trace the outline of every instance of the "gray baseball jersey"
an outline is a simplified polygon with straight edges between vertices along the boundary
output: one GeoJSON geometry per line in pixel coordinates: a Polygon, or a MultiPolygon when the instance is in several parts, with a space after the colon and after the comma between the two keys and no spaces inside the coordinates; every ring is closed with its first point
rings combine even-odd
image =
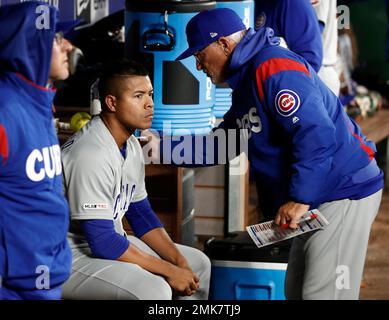
{"type": "MultiPolygon", "coordinates": [[[[98,115],[86,125],[63,145],[62,150],[63,182],[66,196],[68,200],[72,222],[85,219],[104,219],[113,220],[116,232],[122,235],[124,234],[122,219],[131,202],[141,201],[147,197],[144,179],[144,160],[141,146],[133,135],[127,141],[126,158],[123,157],[113,137],[98,115]]],[[[73,232],[78,229],[70,227],[73,232]]]]}

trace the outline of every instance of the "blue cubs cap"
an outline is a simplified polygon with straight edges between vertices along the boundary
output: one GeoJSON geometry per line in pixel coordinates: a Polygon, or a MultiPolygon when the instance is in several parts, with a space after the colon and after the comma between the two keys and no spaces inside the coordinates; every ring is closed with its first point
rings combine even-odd
{"type": "Polygon", "coordinates": [[[55,30],[57,32],[61,32],[66,36],[71,32],[75,30],[73,29],[81,25],[83,22],[82,20],[76,19],[78,20],[62,21],[57,22],[55,30]]]}
{"type": "Polygon", "coordinates": [[[186,58],[205,48],[207,46],[221,37],[230,35],[241,30],[245,30],[246,28],[241,19],[235,11],[227,8],[219,8],[215,9],[203,11],[194,16],[188,23],[186,27],[187,43],[188,41],[189,48],[176,58],[176,60],[181,60],[186,58]]]}

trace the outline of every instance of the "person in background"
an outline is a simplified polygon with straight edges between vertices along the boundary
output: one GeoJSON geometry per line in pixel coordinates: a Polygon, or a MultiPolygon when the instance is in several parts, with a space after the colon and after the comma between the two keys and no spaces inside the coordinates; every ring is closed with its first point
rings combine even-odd
{"type": "Polygon", "coordinates": [[[0,7],[0,94],[2,98],[0,102],[0,281],[0,299],[61,299],[61,285],[69,278],[71,263],[71,254],[66,237],[69,221],[69,210],[62,188],[60,149],[53,123],[52,102],[56,91],[53,85],[54,81],[66,79],[69,75],[68,54],[72,49],[72,45],[64,38],[60,26],[57,22],[58,10],[41,2],[28,2],[20,4],[0,7]]]}
{"type": "Polygon", "coordinates": [[[255,16],[254,18],[255,30],[268,27],[272,28],[276,36],[281,38],[283,44],[291,50],[305,58],[317,73],[322,66],[323,54],[323,50],[322,39],[320,30],[315,13],[309,0],[255,0],[255,16]]]}
{"type": "Polygon", "coordinates": [[[338,60],[337,48],[338,44],[337,11],[337,0],[320,0],[313,4],[313,7],[317,16],[322,34],[323,46],[323,58],[322,65],[318,72],[319,77],[338,97],[340,89],[340,79],[336,67],[338,60]]]}

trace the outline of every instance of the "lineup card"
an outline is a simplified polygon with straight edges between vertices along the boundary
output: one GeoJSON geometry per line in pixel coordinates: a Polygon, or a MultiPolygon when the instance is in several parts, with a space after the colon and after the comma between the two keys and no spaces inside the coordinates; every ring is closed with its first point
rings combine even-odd
{"type": "Polygon", "coordinates": [[[316,209],[307,212],[303,215],[299,223],[299,228],[295,229],[288,228],[284,229],[274,223],[274,220],[258,224],[253,225],[246,227],[246,229],[250,236],[258,247],[262,247],[284,240],[309,232],[319,229],[323,229],[329,223],[323,215],[316,209]]]}

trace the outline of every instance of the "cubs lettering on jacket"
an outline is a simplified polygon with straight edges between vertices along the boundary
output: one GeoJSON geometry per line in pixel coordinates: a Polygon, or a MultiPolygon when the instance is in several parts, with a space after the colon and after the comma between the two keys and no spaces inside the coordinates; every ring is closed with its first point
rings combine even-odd
{"type": "Polygon", "coordinates": [[[26,163],[26,173],[29,179],[36,182],[41,181],[47,176],[48,178],[52,178],[56,175],[61,175],[62,171],[61,160],[61,154],[59,144],[50,147],[46,147],[41,150],[35,149],[31,152],[27,158],[26,163]]]}
{"type": "Polygon", "coordinates": [[[260,118],[257,113],[256,107],[252,107],[247,114],[246,114],[240,119],[236,119],[237,124],[240,129],[250,129],[249,132],[249,139],[251,136],[251,132],[257,133],[261,132],[262,128],[262,124],[260,118]]]}

